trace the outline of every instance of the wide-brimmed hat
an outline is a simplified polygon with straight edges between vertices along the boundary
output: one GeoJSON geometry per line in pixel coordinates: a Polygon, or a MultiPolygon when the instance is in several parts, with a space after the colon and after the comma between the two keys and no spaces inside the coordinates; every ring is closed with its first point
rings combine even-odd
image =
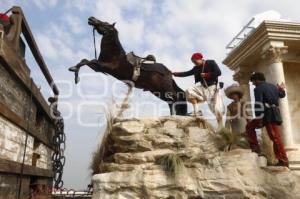
{"type": "Polygon", "coordinates": [[[226,88],[225,91],[225,95],[229,98],[231,99],[231,95],[235,93],[239,94],[241,98],[244,94],[243,89],[237,84],[232,84],[232,85],[226,88]]]}

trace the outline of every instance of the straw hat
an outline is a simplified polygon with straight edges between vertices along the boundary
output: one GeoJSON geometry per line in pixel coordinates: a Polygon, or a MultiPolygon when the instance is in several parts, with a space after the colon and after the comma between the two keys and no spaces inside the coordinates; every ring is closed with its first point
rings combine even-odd
{"type": "Polygon", "coordinates": [[[232,85],[226,88],[225,91],[225,95],[229,98],[231,99],[231,96],[233,93],[237,93],[238,94],[242,97],[244,94],[244,93],[241,87],[237,84],[232,84],[232,85]]]}

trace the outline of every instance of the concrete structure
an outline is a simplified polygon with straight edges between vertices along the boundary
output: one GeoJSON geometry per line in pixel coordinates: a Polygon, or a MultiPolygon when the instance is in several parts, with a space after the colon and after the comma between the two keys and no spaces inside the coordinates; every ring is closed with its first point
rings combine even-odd
{"type": "Polygon", "coordinates": [[[214,133],[212,128],[204,119],[187,116],[166,116],[168,117],[147,118],[115,119],[110,129],[105,134],[100,150],[94,158],[94,175],[92,179],[93,187],[93,199],[203,199],[239,199],[243,198],[256,199],[298,199],[300,194],[300,176],[285,167],[266,167],[267,162],[265,157],[260,156],[248,149],[241,149],[236,143],[231,145],[231,151],[222,151],[229,146],[222,135],[214,133]]]}
{"type": "Polygon", "coordinates": [[[223,62],[227,66],[234,71],[234,80],[238,82],[243,88],[246,94],[244,99],[250,100],[249,78],[251,73],[255,71],[263,72],[266,76],[267,81],[275,84],[284,82],[286,85],[287,97],[280,101],[280,108],[284,121],[282,128],[282,136],[287,149],[292,169],[300,169],[300,124],[299,120],[300,116],[300,102],[299,98],[300,76],[300,23],[283,22],[273,21],[264,21],[247,36],[239,45],[235,46],[227,56],[223,62]]]}

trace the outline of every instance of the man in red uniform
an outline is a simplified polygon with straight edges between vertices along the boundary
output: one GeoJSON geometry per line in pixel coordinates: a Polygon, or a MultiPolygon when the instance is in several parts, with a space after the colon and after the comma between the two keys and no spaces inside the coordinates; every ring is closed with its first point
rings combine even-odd
{"type": "Polygon", "coordinates": [[[265,126],[268,134],[270,138],[273,142],[273,146],[274,152],[278,161],[277,166],[289,166],[287,155],[281,138],[280,133],[279,125],[281,125],[282,121],[279,109],[278,107],[279,103],[279,98],[285,97],[284,83],[276,86],[265,81],[265,77],[263,73],[256,72],[252,74],[250,79],[255,87],[254,91],[255,99],[255,112],[256,118],[252,120],[247,124],[246,128],[246,132],[249,143],[252,150],[257,153],[260,153],[260,147],[259,147],[256,134],[255,129],[265,126]]]}
{"type": "Polygon", "coordinates": [[[192,63],[193,62],[194,66],[191,70],[184,72],[173,72],[173,75],[179,77],[184,77],[193,75],[195,80],[195,84],[186,90],[187,100],[193,104],[194,110],[194,114],[197,115],[196,104],[206,101],[208,104],[211,111],[216,115],[219,125],[222,126],[222,116],[224,112],[224,108],[223,101],[218,93],[217,85],[218,81],[218,77],[221,75],[221,71],[217,63],[213,60],[204,60],[202,53],[194,53],[191,58],[192,63]],[[200,82],[200,84],[196,83],[200,82]]]}

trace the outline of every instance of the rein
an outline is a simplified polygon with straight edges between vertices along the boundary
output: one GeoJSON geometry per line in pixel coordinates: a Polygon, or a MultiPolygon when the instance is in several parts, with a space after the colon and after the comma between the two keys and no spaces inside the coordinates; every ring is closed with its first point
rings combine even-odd
{"type": "Polygon", "coordinates": [[[97,53],[96,44],[95,31],[97,29],[93,28],[93,37],[94,47],[95,59],[97,59],[97,53]]]}

